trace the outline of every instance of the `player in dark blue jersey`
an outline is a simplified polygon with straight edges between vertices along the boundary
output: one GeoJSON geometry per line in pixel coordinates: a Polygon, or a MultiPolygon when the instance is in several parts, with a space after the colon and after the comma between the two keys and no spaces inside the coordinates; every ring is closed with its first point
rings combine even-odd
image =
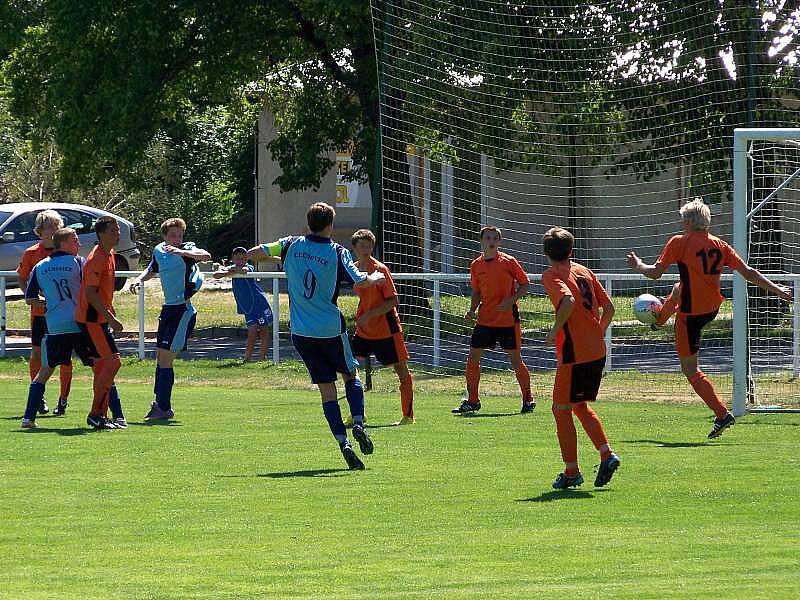
{"type": "Polygon", "coordinates": [[[364,465],[355,453],[348,439],[338,402],[336,385],[337,373],[341,373],[345,384],[346,396],[353,419],[353,435],[365,455],[373,453],[373,444],[363,425],[364,403],[363,387],[358,377],[357,362],[352,353],[345,326],[344,318],[337,305],[340,283],[347,282],[357,288],[375,285],[384,281],[384,275],[377,271],[370,275],[360,271],[355,265],[349,251],[331,240],[335,215],[334,208],[324,203],[315,203],[306,211],[310,235],[286,237],[274,242],[257,246],[249,250],[248,257],[257,260],[269,258],[282,262],[287,277],[290,306],[290,325],[293,343],[306,366],[312,380],[320,389],[324,414],[331,430],[350,469],[363,469],[364,465]]]}
{"type": "MultiPolygon", "coordinates": [[[[243,315],[248,334],[244,358],[244,362],[250,362],[255,347],[256,339],[260,337],[260,360],[266,360],[268,347],[268,338],[269,328],[273,321],[273,313],[267,295],[257,280],[249,278],[235,277],[232,281],[232,289],[237,308],[237,313],[243,315]]],[[[214,273],[214,278],[218,278],[255,272],[255,268],[247,262],[247,250],[242,247],[237,247],[232,250],[231,258],[232,264],[214,273]]]]}
{"type": "Polygon", "coordinates": [[[130,285],[131,292],[136,294],[140,285],[158,272],[164,296],[164,302],[159,318],[157,338],[157,362],[154,387],[155,398],[145,419],[150,421],[174,418],[171,402],[171,395],[174,382],[173,362],[178,353],[186,349],[187,341],[195,326],[197,312],[189,299],[201,288],[203,277],[196,263],[212,259],[210,253],[183,239],[187,225],[181,218],[171,218],[162,223],[161,231],[164,241],[154,248],[150,264],[130,285]]]}

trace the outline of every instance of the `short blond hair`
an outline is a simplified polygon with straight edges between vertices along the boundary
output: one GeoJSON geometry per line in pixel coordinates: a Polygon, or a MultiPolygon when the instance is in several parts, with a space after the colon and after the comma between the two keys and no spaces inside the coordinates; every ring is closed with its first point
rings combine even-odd
{"type": "Polygon", "coordinates": [[[34,231],[38,236],[43,228],[54,227],[59,230],[65,226],[62,218],[58,212],[49,208],[48,210],[44,210],[38,213],[35,220],[34,231]]]}
{"type": "Polygon", "coordinates": [[[689,224],[691,230],[698,230],[702,231],[706,230],[710,227],[711,219],[711,214],[709,206],[700,198],[696,198],[681,207],[679,212],[683,221],[689,224]]]}
{"type": "Polygon", "coordinates": [[[187,227],[185,221],[180,218],[171,218],[166,220],[162,223],[160,228],[162,235],[166,235],[167,232],[170,228],[177,227],[185,232],[187,227]]]}

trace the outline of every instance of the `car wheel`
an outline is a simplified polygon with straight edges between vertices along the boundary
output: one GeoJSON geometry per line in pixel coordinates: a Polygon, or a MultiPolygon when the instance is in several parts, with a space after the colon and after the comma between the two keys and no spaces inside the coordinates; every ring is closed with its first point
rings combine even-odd
{"type": "MultiPolygon", "coordinates": [[[[115,264],[115,271],[125,271],[129,270],[129,264],[126,258],[117,254],[114,254],[115,264]]],[[[121,291],[126,283],[127,278],[123,277],[115,277],[115,291],[121,291]]]]}

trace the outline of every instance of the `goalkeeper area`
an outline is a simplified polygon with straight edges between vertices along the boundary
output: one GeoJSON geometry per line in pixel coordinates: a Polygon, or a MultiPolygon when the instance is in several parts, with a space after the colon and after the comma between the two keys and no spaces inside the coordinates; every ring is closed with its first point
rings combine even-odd
{"type": "MultiPolygon", "coordinates": [[[[595,271],[613,299],[617,311],[606,340],[609,356],[601,395],[618,396],[615,381],[640,382],[624,390],[634,398],[664,398],[687,403],[697,398],[681,373],[673,342],[672,324],[655,332],[635,320],[630,304],[642,292],[666,297],[678,277],[676,268],[656,283],[628,270],[624,257],[630,249],[652,264],[671,235],[681,234],[680,206],[698,196],[712,208],[711,233],[733,244],[740,256],[775,282],[794,288],[793,304],[770,296],[727,271],[722,275],[723,304],[716,319],[704,329],[698,361],[734,412],[800,408],[800,281],[800,123],[798,116],[796,34],[799,16],[784,2],[734,9],[716,2],[502,3],[486,0],[460,2],[371,0],[379,69],[382,162],[381,219],[382,260],[399,273],[401,312],[412,355],[427,370],[462,368],[468,351],[470,327],[462,320],[469,303],[468,264],[480,253],[479,230],[485,224],[502,228],[502,250],[515,256],[531,276],[530,295],[520,303],[524,358],[533,371],[534,395],[547,398],[556,356],[544,341],[554,313],[539,281],[548,265],[541,248],[541,236],[552,226],[566,227],[576,236],[574,259],[595,271]]],[[[484,355],[484,367],[508,368],[504,353],[484,355]]]]}

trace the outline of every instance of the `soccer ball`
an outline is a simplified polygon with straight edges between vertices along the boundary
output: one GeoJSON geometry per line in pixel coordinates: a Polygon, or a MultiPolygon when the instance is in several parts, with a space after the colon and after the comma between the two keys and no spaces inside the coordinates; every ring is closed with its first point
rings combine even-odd
{"type": "Polygon", "coordinates": [[[662,300],[651,294],[641,294],[634,300],[633,307],[634,312],[638,320],[644,324],[654,324],[663,306],[662,300]]]}

